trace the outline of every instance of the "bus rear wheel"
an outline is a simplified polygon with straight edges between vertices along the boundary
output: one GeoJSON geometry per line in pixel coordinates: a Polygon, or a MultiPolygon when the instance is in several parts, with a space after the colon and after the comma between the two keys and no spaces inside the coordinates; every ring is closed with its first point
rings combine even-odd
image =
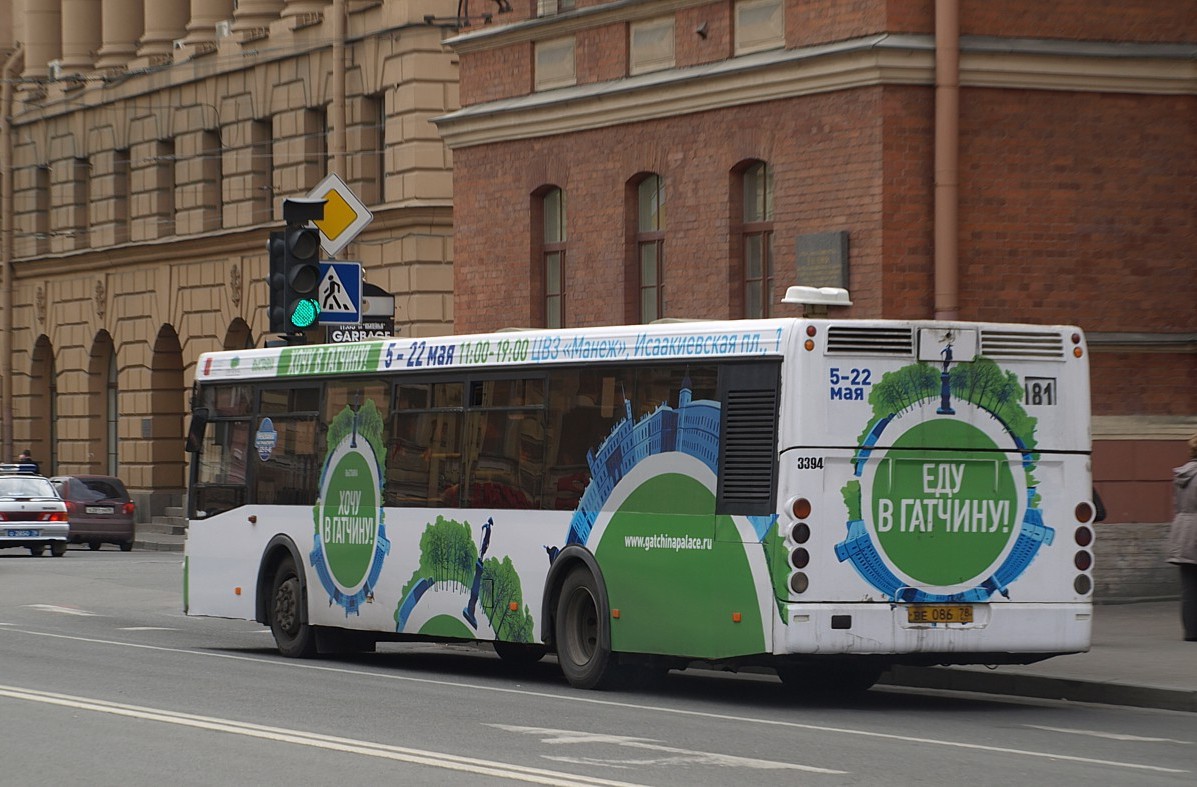
{"type": "Polygon", "coordinates": [[[571,572],[563,582],[558,600],[555,624],[555,640],[559,664],[568,682],[576,688],[592,689],[609,687],[616,680],[618,672],[616,658],[607,645],[610,640],[606,618],[600,615],[599,593],[595,579],[587,569],[578,568],[571,572]]]}
{"type": "Polygon", "coordinates": [[[310,658],[316,654],[316,643],[315,632],[307,622],[306,602],[294,561],[288,556],[277,568],[271,588],[270,607],[270,625],[279,652],[285,656],[295,658],[310,658]]]}

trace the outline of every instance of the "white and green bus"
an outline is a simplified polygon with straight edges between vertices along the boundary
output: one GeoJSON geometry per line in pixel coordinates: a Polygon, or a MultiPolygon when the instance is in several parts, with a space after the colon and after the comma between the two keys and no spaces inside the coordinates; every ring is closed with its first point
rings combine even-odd
{"type": "Polygon", "coordinates": [[[187,613],[258,621],[271,627],[279,651],[294,657],[372,649],[379,640],[490,641],[503,659],[530,660],[552,652],[572,685],[587,689],[698,662],[724,667],[769,666],[794,686],[867,686],[893,664],[1027,663],[1089,649],[1092,587],[1089,375],[1085,337],[1076,327],[954,322],[814,319],[803,318],[539,330],[207,353],[198,360],[193,403],[184,598],[187,613]]]}

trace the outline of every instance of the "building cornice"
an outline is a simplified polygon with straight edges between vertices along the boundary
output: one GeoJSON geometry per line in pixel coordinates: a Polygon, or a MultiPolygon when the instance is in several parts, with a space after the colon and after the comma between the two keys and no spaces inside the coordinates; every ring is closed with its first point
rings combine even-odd
{"type": "MultiPolygon", "coordinates": [[[[13,262],[13,277],[15,281],[44,279],[49,268],[55,275],[112,271],[114,264],[124,268],[135,265],[160,263],[166,257],[179,263],[206,262],[220,258],[265,257],[268,232],[282,227],[281,221],[190,236],[169,236],[157,240],[139,241],[98,248],[20,258],[13,262]]],[[[374,208],[373,220],[356,243],[371,244],[414,227],[452,227],[452,206],[447,202],[436,204],[429,202],[422,205],[388,209],[374,208]]]]}
{"type": "MultiPolygon", "coordinates": [[[[934,39],[929,35],[882,35],[798,49],[762,52],[708,64],[559,89],[473,105],[435,119],[446,143],[452,148],[555,135],[800,96],[872,86],[934,84],[934,39]]],[[[960,50],[960,85],[965,87],[1152,94],[1197,95],[1197,45],[1110,44],[1014,39],[964,38],[960,50]]]]}
{"type": "Polygon", "coordinates": [[[1197,333],[1191,332],[1176,333],[1134,332],[1102,332],[1086,331],[1086,341],[1092,352],[1174,353],[1197,353],[1197,333]]]}

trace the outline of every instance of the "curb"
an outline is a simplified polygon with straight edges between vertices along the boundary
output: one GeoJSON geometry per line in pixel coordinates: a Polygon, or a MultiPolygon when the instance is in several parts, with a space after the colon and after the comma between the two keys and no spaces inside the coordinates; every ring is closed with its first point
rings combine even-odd
{"type": "Polygon", "coordinates": [[[1150,687],[1111,682],[1088,681],[1075,679],[941,667],[921,667],[895,666],[877,682],[884,685],[983,693],[1168,710],[1197,713],[1197,690],[1150,687]]]}

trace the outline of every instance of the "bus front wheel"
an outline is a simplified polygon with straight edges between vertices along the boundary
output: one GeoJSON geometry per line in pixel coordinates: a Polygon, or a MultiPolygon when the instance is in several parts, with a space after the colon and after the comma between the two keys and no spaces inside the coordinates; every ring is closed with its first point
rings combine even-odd
{"type": "Polygon", "coordinates": [[[270,625],[278,649],[282,655],[294,658],[309,658],[316,654],[315,632],[307,622],[306,603],[298,574],[293,560],[288,557],[277,568],[272,585],[270,607],[270,625]]]}
{"type": "Polygon", "coordinates": [[[606,644],[610,639],[604,628],[609,622],[600,614],[599,593],[595,579],[588,570],[578,568],[568,575],[562,585],[558,600],[555,624],[555,640],[559,664],[568,682],[574,687],[584,689],[605,688],[614,681],[617,671],[616,658],[606,644]]]}

